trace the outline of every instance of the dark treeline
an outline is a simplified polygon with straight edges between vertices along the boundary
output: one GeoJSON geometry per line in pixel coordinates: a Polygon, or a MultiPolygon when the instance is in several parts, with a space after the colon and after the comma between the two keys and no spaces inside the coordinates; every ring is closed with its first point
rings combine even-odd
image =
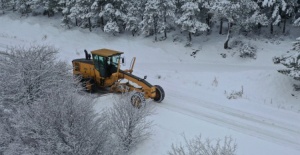
{"type": "Polygon", "coordinates": [[[49,17],[56,15],[62,15],[62,25],[71,28],[76,26],[89,29],[91,31],[98,28],[108,33],[117,34],[127,31],[133,35],[142,34],[149,36],[154,36],[156,41],[159,33],[163,39],[168,37],[169,32],[179,29],[187,36],[191,42],[193,35],[205,32],[209,33],[215,22],[220,25],[219,34],[227,33],[228,37],[223,47],[228,48],[228,42],[234,32],[245,33],[255,30],[258,33],[262,27],[268,27],[270,34],[274,34],[274,26],[280,26],[282,33],[286,33],[287,29],[286,24],[300,25],[300,20],[297,13],[299,9],[299,4],[298,0],[137,0],[45,0],[0,0],[0,8],[7,10],[17,11],[22,15],[45,15],[49,17]],[[227,29],[225,33],[223,27],[227,29]]]}

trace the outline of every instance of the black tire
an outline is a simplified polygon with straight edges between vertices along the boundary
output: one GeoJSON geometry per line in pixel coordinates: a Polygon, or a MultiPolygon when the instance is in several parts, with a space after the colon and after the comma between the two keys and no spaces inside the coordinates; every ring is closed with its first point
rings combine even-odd
{"type": "Polygon", "coordinates": [[[95,81],[93,79],[89,79],[91,80],[89,81],[92,86],[91,87],[90,93],[95,93],[97,91],[97,87],[95,81]]]}
{"type": "Polygon", "coordinates": [[[154,99],[154,101],[159,103],[162,102],[165,96],[165,93],[162,87],[158,85],[154,85],[156,88],[156,95],[154,99]]]}
{"type": "Polygon", "coordinates": [[[82,79],[82,85],[87,92],[92,93],[96,92],[97,88],[96,89],[96,85],[93,79],[89,78],[85,78],[87,79],[82,79]],[[87,87],[87,85],[91,85],[91,89],[89,90],[85,87],[87,87]]]}
{"type": "Polygon", "coordinates": [[[145,99],[144,94],[140,92],[135,92],[131,97],[131,103],[134,107],[139,108],[144,104],[146,100],[145,99]]]}

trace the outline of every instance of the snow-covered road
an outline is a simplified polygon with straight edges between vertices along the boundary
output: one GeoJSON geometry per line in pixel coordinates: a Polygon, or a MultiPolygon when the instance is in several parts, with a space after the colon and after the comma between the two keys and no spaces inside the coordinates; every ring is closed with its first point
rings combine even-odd
{"type": "MultiPolygon", "coordinates": [[[[182,92],[179,92],[173,89],[167,89],[166,92],[168,92],[168,97],[163,104],[159,104],[159,107],[167,109],[173,111],[195,118],[209,122],[223,127],[227,127],[236,131],[266,140],[266,141],[273,142],[283,145],[295,148],[300,150],[300,125],[295,122],[285,122],[279,121],[273,118],[261,116],[254,113],[247,112],[247,110],[239,110],[218,104],[201,100],[201,94],[199,97],[195,97],[195,95],[186,94],[182,95],[182,92]]],[[[293,121],[298,121],[299,118],[297,113],[294,117],[298,119],[293,121]]],[[[281,114],[274,111],[275,115],[282,116],[281,114]]]]}

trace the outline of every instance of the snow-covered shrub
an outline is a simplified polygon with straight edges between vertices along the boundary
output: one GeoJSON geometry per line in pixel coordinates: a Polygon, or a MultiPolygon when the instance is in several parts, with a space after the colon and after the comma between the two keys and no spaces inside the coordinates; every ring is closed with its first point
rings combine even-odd
{"type": "Polygon", "coordinates": [[[241,98],[243,95],[244,91],[243,90],[243,86],[242,86],[240,91],[233,91],[229,94],[228,95],[226,91],[225,90],[225,95],[227,95],[227,98],[230,99],[234,99],[241,98]]]}
{"type": "Polygon", "coordinates": [[[219,82],[218,81],[216,77],[215,77],[212,83],[212,87],[213,86],[217,87],[219,82]]]}
{"type": "Polygon", "coordinates": [[[255,59],[256,59],[257,48],[253,45],[249,43],[245,43],[241,45],[239,49],[240,55],[240,57],[244,58],[249,57],[255,59]]]}
{"type": "Polygon", "coordinates": [[[192,42],[189,41],[185,43],[185,47],[191,47],[193,45],[192,42]]]}
{"type": "Polygon", "coordinates": [[[111,137],[110,144],[111,148],[113,148],[111,154],[126,154],[132,148],[142,141],[146,139],[151,135],[150,130],[152,125],[152,121],[147,120],[147,117],[153,114],[153,109],[150,104],[143,103],[139,108],[136,107],[131,104],[131,96],[134,94],[132,93],[125,93],[120,96],[116,96],[114,102],[113,107],[107,110],[108,119],[108,123],[110,127],[110,132],[111,137]]]}
{"type": "Polygon", "coordinates": [[[105,128],[104,121],[94,114],[93,109],[92,100],[77,94],[80,89],[74,81],[73,75],[69,72],[71,68],[65,63],[56,61],[56,56],[57,50],[49,46],[33,46],[28,48],[12,48],[5,52],[0,52],[0,137],[0,154],[69,154],[98,154],[102,153],[106,139],[107,134],[102,132],[109,131],[105,128]]]}
{"type": "Polygon", "coordinates": [[[203,140],[201,136],[200,134],[200,136],[196,136],[194,139],[188,140],[184,137],[185,141],[185,145],[179,144],[181,145],[176,145],[172,144],[172,149],[167,153],[170,155],[218,155],[234,155],[237,147],[237,145],[233,140],[231,137],[227,137],[226,136],[224,140],[217,139],[219,140],[213,140],[209,139],[203,140]]]}
{"type": "Polygon", "coordinates": [[[12,48],[4,52],[0,52],[0,57],[2,58],[0,62],[0,69],[1,71],[0,76],[2,80],[0,80],[0,90],[3,94],[3,101],[8,101],[13,103],[10,108],[20,105],[29,104],[42,98],[54,90],[57,91],[63,91],[68,89],[72,89],[74,81],[72,75],[68,72],[72,69],[64,62],[56,61],[56,55],[58,52],[58,50],[50,46],[32,46],[28,48],[20,47],[12,48]]]}
{"type": "Polygon", "coordinates": [[[232,38],[230,43],[229,44],[230,47],[233,48],[238,48],[244,44],[243,39],[243,37],[242,39],[240,35],[239,37],[234,37],[232,38]]]}
{"type": "Polygon", "coordinates": [[[119,28],[116,22],[114,21],[111,21],[107,22],[107,23],[104,27],[104,32],[115,34],[115,33],[119,33],[119,28]]]}
{"type": "Polygon", "coordinates": [[[173,42],[182,42],[183,40],[180,36],[179,34],[174,34],[173,36],[172,34],[173,40],[173,42]]]}
{"type": "Polygon", "coordinates": [[[9,145],[13,145],[10,151],[15,152],[12,154],[43,154],[47,155],[58,154],[99,154],[103,153],[108,135],[108,130],[106,127],[105,118],[100,117],[94,112],[92,98],[79,95],[76,93],[69,93],[67,92],[63,93],[54,91],[33,106],[26,106],[15,116],[16,124],[16,135],[14,141],[9,145]]]}

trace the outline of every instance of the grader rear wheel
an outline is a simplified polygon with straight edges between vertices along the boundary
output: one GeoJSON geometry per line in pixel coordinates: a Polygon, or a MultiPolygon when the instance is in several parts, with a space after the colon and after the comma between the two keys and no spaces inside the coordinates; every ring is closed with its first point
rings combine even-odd
{"type": "Polygon", "coordinates": [[[90,78],[86,78],[81,80],[82,84],[83,87],[86,92],[93,93],[97,90],[94,80],[90,78]]]}
{"type": "Polygon", "coordinates": [[[162,87],[158,85],[155,85],[156,89],[156,98],[155,96],[154,101],[158,102],[159,103],[164,99],[165,95],[165,93],[162,87]]]}

